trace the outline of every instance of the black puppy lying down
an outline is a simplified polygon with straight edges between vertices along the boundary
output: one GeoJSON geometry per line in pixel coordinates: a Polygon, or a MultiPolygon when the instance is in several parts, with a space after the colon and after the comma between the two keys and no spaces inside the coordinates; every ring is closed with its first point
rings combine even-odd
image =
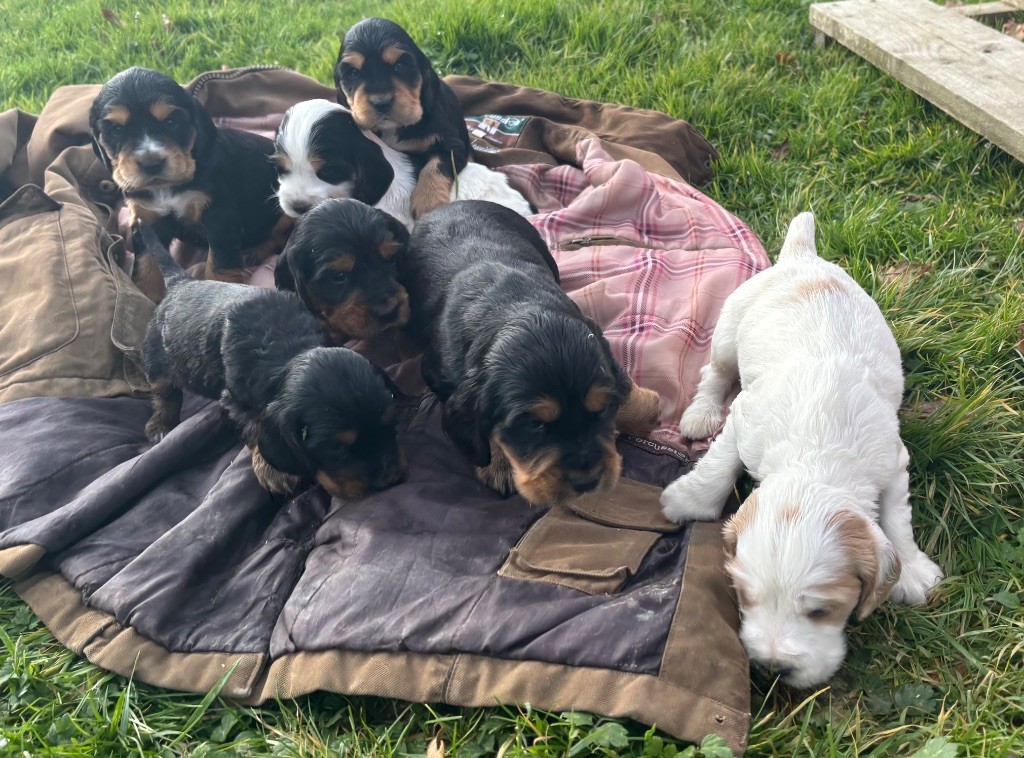
{"type": "Polygon", "coordinates": [[[516,489],[528,500],[539,505],[559,505],[593,489],[613,487],[619,475],[621,460],[615,448],[616,426],[635,434],[648,434],[658,422],[658,394],[636,387],[614,359],[597,323],[586,317],[559,286],[557,266],[541,237],[525,219],[509,209],[485,201],[462,201],[443,206],[420,221],[399,264],[412,309],[409,325],[424,344],[423,378],[443,403],[443,426],[450,439],[476,464],[478,479],[505,495],[516,489]]]}
{"type": "Polygon", "coordinates": [[[150,228],[137,223],[133,233],[134,250],[153,255],[165,279],[167,293],[152,317],[143,346],[144,368],[153,387],[153,414],[146,428],[147,437],[155,443],[179,422],[183,388],[218,400],[251,451],[254,471],[264,489],[283,494],[293,491],[302,480],[316,479],[331,495],[349,499],[361,496],[368,489],[381,489],[398,481],[405,467],[396,440],[394,397],[382,373],[363,357],[348,349],[323,346],[323,337],[313,317],[294,294],[237,284],[191,280],[173,259],[150,228]]]}

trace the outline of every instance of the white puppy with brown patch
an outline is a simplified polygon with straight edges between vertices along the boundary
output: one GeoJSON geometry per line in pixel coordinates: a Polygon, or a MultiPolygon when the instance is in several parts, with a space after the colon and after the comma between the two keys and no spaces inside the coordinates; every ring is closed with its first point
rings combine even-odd
{"type": "Polygon", "coordinates": [[[722,423],[726,397],[738,377],[741,387],[721,432],[692,471],[671,484],[660,496],[665,516],[673,521],[717,519],[744,468],[760,484],[724,527],[728,571],[737,590],[742,617],[741,638],[751,659],[775,671],[789,686],[808,687],[827,681],[841,665],[846,649],[844,626],[852,611],[862,620],[888,597],[907,604],[920,603],[942,576],[940,568],[917,547],[912,532],[907,469],[909,457],[899,435],[898,411],[904,389],[899,349],[877,305],[843,269],[816,256],[813,214],[803,213],[792,221],[777,264],[746,281],[726,301],[713,336],[711,362],[703,368],[696,396],[681,418],[681,433],[692,440],[709,437],[722,423]]]}

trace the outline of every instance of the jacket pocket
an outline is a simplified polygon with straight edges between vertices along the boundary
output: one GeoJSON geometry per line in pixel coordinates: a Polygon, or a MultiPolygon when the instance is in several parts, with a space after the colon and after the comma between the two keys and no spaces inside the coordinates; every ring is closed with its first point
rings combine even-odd
{"type": "Polygon", "coordinates": [[[0,377],[6,376],[68,345],[76,339],[80,330],[80,319],[64,244],[64,232],[61,222],[61,205],[50,198],[37,186],[25,185],[0,206],[0,279],[0,377]]]}
{"type": "Polygon", "coordinates": [[[582,496],[565,509],[553,508],[536,521],[513,548],[497,574],[505,578],[553,583],[593,595],[618,592],[637,571],[650,550],[664,533],[679,530],[679,526],[665,520],[660,511],[659,488],[623,478],[611,492],[582,496]]]}

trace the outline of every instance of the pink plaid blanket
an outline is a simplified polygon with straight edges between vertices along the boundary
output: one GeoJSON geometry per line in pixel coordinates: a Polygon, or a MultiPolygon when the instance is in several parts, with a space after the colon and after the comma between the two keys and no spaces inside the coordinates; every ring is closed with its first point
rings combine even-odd
{"type": "Polygon", "coordinates": [[[604,151],[598,139],[581,142],[576,151],[582,170],[572,166],[522,165],[503,167],[511,182],[539,211],[530,219],[550,247],[559,266],[563,288],[584,311],[600,323],[618,360],[638,384],[659,392],[662,424],[652,438],[673,448],[694,452],[707,446],[681,439],[677,422],[695,392],[700,368],[709,360],[711,336],[725,298],[748,278],[771,264],[760,242],[741,221],[689,184],[648,172],[632,161],[615,161],[604,151]]]}
{"type": "MultiPolygon", "coordinates": [[[[695,393],[700,368],[709,360],[711,336],[725,298],[742,282],[771,264],[760,242],[746,225],[691,185],[648,172],[632,160],[613,161],[596,138],[579,143],[576,156],[581,167],[532,164],[502,167],[513,186],[525,195],[539,212],[530,218],[551,249],[560,269],[563,288],[603,329],[617,358],[636,383],[659,392],[662,424],[651,438],[676,450],[693,454],[707,448],[706,442],[684,440],[679,436],[678,420],[695,393]]],[[[272,136],[282,117],[278,114],[258,118],[220,119],[219,123],[272,136]]],[[[253,272],[252,284],[273,287],[273,260],[253,272]]]]}

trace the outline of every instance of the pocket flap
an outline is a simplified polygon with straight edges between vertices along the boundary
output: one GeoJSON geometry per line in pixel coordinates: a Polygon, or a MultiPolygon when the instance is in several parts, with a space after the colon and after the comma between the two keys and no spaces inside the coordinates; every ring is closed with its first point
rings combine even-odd
{"type": "Polygon", "coordinates": [[[667,520],[662,513],[660,501],[661,488],[622,477],[612,490],[600,493],[589,493],[573,501],[569,506],[571,510],[583,518],[600,524],[627,529],[648,530],[661,533],[678,532],[683,526],[667,520]]]}

